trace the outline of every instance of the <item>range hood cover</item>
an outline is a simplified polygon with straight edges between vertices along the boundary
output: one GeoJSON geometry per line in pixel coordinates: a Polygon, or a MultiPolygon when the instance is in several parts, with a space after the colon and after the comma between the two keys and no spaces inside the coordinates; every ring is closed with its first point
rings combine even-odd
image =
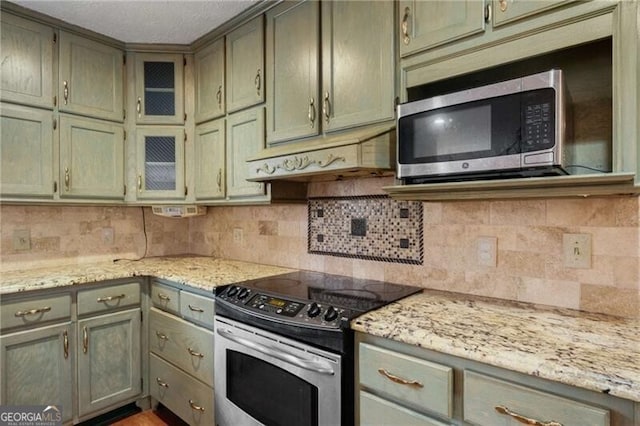
{"type": "Polygon", "coordinates": [[[321,179],[332,179],[348,176],[379,174],[392,171],[395,167],[395,120],[384,123],[362,127],[338,133],[272,146],[261,151],[248,159],[250,181],[296,180],[303,181],[321,179]]]}

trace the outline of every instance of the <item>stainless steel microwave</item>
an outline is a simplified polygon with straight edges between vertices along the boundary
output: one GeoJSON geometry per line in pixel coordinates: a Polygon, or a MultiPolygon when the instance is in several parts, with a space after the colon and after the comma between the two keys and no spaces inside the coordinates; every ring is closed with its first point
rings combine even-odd
{"type": "Polygon", "coordinates": [[[397,178],[408,184],[463,180],[478,178],[493,178],[555,175],[567,174],[565,166],[570,163],[568,144],[570,133],[569,103],[561,70],[551,70],[545,72],[399,105],[397,117],[397,178]]]}

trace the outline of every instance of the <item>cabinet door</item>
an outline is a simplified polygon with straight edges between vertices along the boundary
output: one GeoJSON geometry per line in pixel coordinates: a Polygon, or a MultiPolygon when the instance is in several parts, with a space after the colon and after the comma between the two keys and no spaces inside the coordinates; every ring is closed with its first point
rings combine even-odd
{"type": "Polygon", "coordinates": [[[447,0],[428,1],[412,0],[401,0],[399,4],[399,37],[400,53],[402,57],[431,48],[484,31],[485,26],[484,13],[484,1],[470,0],[451,1],[447,0]]]}
{"type": "Polygon", "coordinates": [[[233,31],[226,36],[227,54],[226,72],[227,80],[227,99],[228,111],[231,112],[264,102],[264,25],[262,15],[233,31]]]}
{"type": "Polygon", "coordinates": [[[124,53],[118,49],[62,31],[60,36],[58,94],[60,111],[70,112],[115,121],[123,121],[124,117],[123,106],[123,69],[124,53]]]}
{"type": "Polygon", "coordinates": [[[267,12],[267,78],[268,82],[267,99],[267,139],[270,144],[293,139],[317,135],[320,130],[321,99],[319,99],[319,2],[314,1],[286,2],[267,12]]]}
{"type": "Polygon", "coordinates": [[[54,192],[53,171],[53,115],[51,111],[35,109],[16,105],[1,103],[0,108],[0,191],[2,196],[46,197],[51,198],[54,192]]]}
{"type": "Polygon", "coordinates": [[[138,198],[173,199],[184,199],[186,195],[184,163],[184,142],[185,134],[183,128],[162,127],[146,128],[138,127],[136,131],[137,135],[137,149],[138,177],[137,184],[138,198]]]}
{"type": "Polygon", "coordinates": [[[224,86],[225,82],[225,62],[224,39],[220,39],[209,46],[195,53],[194,61],[195,63],[195,121],[199,123],[224,115],[226,111],[225,106],[225,90],[224,86]]]}
{"type": "Polygon", "coordinates": [[[394,2],[390,1],[362,2],[351,1],[322,3],[322,62],[323,66],[322,79],[322,125],[325,132],[394,118],[395,64],[393,30],[394,26],[393,13],[394,2]]]}
{"type": "Polygon", "coordinates": [[[71,331],[71,322],[0,336],[1,383],[0,406],[35,405],[55,406],[57,410],[61,410],[63,422],[70,421],[73,416],[72,391],[72,361],[73,355],[69,348],[74,348],[74,341],[71,331]]]}
{"type": "Polygon", "coordinates": [[[527,17],[562,5],[576,0],[493,0],[493,26],[495,27],[527,17]]]}
{"type": "Polygon", "coordinates": [[[78,321],[78,351],[77,355],[78,363],[78,408],[80,417],[109,406],[129,399],[141,393],[141,385],[140,308],[132,310],[90,318],[78,321]]]}
{"type": "Polygon", "coordinates": [[[136,105],[137,123],[144,124],[181,124],[185,122],[184,109],[184,57],[180,54],[137,54],[135,68],[136,105]]]}
{"type": "Polygon", "coordinates": [[[53,108],[53,41],[54,33],[52,28],[2,12],[1,17],[1,24],[0,28],[2,49],[0,74],[1,78],[0,98],[1,100],[48,108],[53,108]]]}
{"type": "Polygon", "coordinates": [[[227,195],[231,198],[236,197],[259,196],[265,194],[265,184],[246,181],[249,169],[246,160],[264,148],[264,107],[260,107],[228,116],[227,127],[227,195]]]}
{"type": "Polygon", "coordinates": [[[224,198],[225,194],[225,119],[221,119],[205,124],[196,127],[195,154],[195,198],[198,200],[224,198]]]}
{"type": "Polygon", "coordinates": [[[92,119],[62,115],[60,119],[60,197],[70,197],[120,199],[124,199],[124,134],[122,125],[92,119]]]}

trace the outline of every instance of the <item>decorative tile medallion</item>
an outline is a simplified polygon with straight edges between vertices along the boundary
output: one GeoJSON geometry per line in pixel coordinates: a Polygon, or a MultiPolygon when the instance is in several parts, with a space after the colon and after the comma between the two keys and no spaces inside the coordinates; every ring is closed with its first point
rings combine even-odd
{"type": "Polygon", "coordinates": [[[310,198],[308,204],[308,253],[400,263],[415,264],[423,264],[423,207],[420,201],[402,201],[394,200],[384,195],[370,196],[310,198]]]}

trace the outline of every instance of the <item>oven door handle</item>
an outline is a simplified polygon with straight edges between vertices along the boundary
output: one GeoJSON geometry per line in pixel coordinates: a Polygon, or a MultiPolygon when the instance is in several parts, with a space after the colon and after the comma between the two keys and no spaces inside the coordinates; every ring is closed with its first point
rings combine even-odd
{"type": "Polygon", "coordinates": [[[266,355],[297,366],[320,374],[332,375],[336,374],[328,363],[320,361],[312,361],[300,358],[295,355],[285,351],[257,343],[235,335],[229,331],[218,328],[217,333],[222,337],[249,348],[257,351],[266,355]]]}

